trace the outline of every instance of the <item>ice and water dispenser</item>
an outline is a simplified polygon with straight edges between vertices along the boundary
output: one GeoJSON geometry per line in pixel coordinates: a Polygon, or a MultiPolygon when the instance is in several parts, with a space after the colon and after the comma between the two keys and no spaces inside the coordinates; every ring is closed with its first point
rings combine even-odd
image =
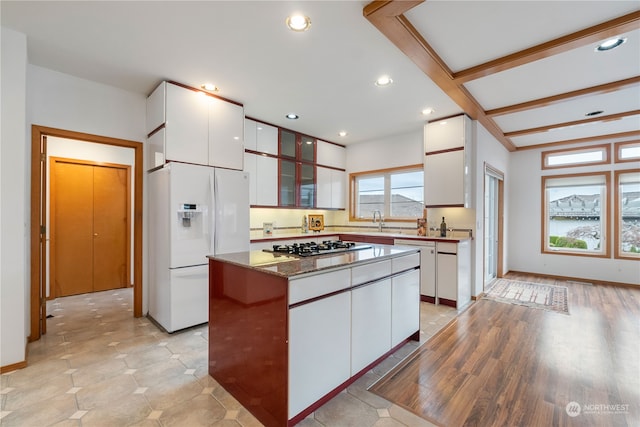
{"type": "Polygon", "coordinates": [[[205,226],[204,222],[206,221],[207,209],[204,205],[192,203],[184,203],[179,205],[177,212],[179,222],[178,233],[180,239],[197,239],[202,237],[205,232],[205,226]]]}

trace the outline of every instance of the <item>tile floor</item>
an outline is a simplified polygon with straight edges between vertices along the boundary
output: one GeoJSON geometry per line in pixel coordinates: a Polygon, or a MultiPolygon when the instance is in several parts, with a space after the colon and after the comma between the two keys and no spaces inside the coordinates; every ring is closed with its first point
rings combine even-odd
{"type": "MultiPolygon", "coordinates": [[[[48,303],[47,335],[28,345],[28,364],[26,368],[1,375],[0,392],[1,405],[0,423],[3,427],[86,426],[261,426],[259,422],[207,374],[208,328],[204,325],[171,334],[164,333],[147,318],[133,318],[132,313],[132,288],[61,298],[48,303]]],[[[421,303],[421,342],[409,342],[299,424],[304,427],[325,426],[403,426],[418,427],[432,424],[369,392],[367,388],[455,317],[458,311],[448,307],[421,303]]]]}

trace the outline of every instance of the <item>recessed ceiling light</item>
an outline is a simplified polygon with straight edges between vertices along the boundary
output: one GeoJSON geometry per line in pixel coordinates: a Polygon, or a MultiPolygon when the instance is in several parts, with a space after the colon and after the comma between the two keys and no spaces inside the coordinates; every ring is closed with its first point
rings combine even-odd
{"type": "Polygon", "coordinates": [[[290,113],[286,115],[286,118],[289,119],[294,120],[299,118],[300,117],[296,114],[294,113],[290,113]]]}
{"type": "Polygon", "coordinates": [[[309,29],[311,25],[311,21],[309,17],[300,14],[297,14],[286,17],[286,24],[292,31],[301,32],[305,31],[309,29]]]}
{"type": "Polygon", "coordinates": [[[616,48],[625,43],[627,39],[625,38],[616,37],[608,40],[607,40],[596,47],[595,50],[600,52],[604,51],[608,51],[616,48]]]}
{"type": "Polygon", "coordinates": [[[421,111],[422,115],[429,115],[434,113],[436,111],[432,108],[428,108],[421,111]]]}
{"type": "Polygon", "coordinates": [[[344,137],[347,136],[348,133],[345,131],[340,131],[339,134],[340,137],[344,137]]]}
{"type": "Polygon", "coordinates": [[[206,83],[201,85],[201,88],[207,91],[211,91],[214,92],[219,90],[217,86],[211,83],[206,83]]]}
{"type": "Polygon", "coordinates": [[[387,86],[394,82],[393,81],[389,76],[384,75],[384,76],[379,77],[375,82],[375,85],[378,86],[387,86]]]}
{"type": "Polygon", "coordinates": [[[598,115],[603,113],[605,111],[601,110],[596,110],[598,111],[594,111],[586,113],[585,116],[590,117],[598,115]]]}
{"type": "Polygon", "coordinates": [[[445,125],[448,123],[446,121],[442,121],[438,123],[440,123],[440,125],[445,125]]]}
{"type": "Polygon", "coordinates": [[[308,145],[314,144],[313,143],[313,141],[312,140],[308,140],[304,142],[308,145]]]}

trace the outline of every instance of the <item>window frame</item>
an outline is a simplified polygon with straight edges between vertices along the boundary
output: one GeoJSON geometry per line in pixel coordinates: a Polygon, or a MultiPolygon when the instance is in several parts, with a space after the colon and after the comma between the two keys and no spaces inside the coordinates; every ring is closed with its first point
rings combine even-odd
{"type": "Polygon", "coordinates": [[[541,253],[546,254],[577,256],[581,256],[595,258],[611,258],[610,229],[611,193],[611,171],[599,171],[594,172],[570,174],[552,175],[541,176],[541,253]],[[593,177],[596,176],[604,178],[604,200],[601,209],[601,215],[604,214],[604,219],[601,219],[601,228],[602,232],[601,243],[602,252],[590,252],[567,249],[550,249],[548,230],[547,190],[546,181],[553,179],[580,178],[593,177]]]}
{"type": "Polygon", "coordinates": [[[615,247],[614,254],[614,258],[619,259],[640,261],[640,252],[635,255],[629,255],[632,253],[623,253],[621,250],[621,234],[622,218],[621,213],[622,210],[620,205],[622,201],[620,191],[620,176],[629,173],[640,173],[640,168],[636,169],[623,169],[614,171],[615,194],[614,209],[614,218],[615,224],[614,229],[615,236],[614,241],[615,247]]]}
{"type": "Polygon", "coordinates": [[[611,144],[600,144],[584,147],[567,148],[555,150],[545,151],[541,151],[541,170],[556,169],[585,166],[605,165],[611,163],[611,144]],[[553,156],[560,155],[566,155],[584,153],[593,151],[600,151],[604,153],[604,159],[600,161],[589,161],[569,163],[561,165],[548,165],[548,159],[553,156]]]}
{"type": "MultiPolygon", "coordinates": [[[[371,176],[390,176],[399,173],[415,172],[422,171],[424,174],[424,168],[423,164],[410,165],[397,167],[351,173],[349,175],[349,221],[371,221],[371,218],[358,217],[356,216],[357,198],[357,180],[362,177],[371,176]]],[[[415,221],[417,217],[391,217],[383,213],[385,223],[386,222],[406,222],[415,221]]],[[[386,193],[384,202],[385,206],[385,210],[391,205],[386,193]]],[[[423,182],[423,194],[424,192],[424,180],[423,182]]],[[[423,202],[423,209],[424,207],[424,200],[423,202]]]]}
{"type": "Polygon", "coordinates": [[[620,155],[621,150],[627,146],[640,146],[640,140],[636,140],[632,141],[618,142],[614,144],[614,162],[617,163],[638,162],[640,160],[640,156],[633,157],[627,158],[621,158],[620,155]]]}

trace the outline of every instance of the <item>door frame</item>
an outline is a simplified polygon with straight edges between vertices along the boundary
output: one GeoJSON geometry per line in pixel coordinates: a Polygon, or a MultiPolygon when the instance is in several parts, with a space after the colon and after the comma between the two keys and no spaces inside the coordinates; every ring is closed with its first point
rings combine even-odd
{"type": "Polygon", "coordinates": [[[126,229],[125,254],[126,264],[125,275],[127,283],[127,287],[131,287],[131,199],[131,166],[126,164],[120,164],[61,157],[49,157],[49,168],[50,176],[48,186],[50,193],[50,204],[49,215],[51,216],[48,233],[50,242],[49,249],[49,258],[50,260],[48,273],[50,286],[49,293],[49,297],[45,297],[48,301],[58,297],[55,284],[55,247],[56,223],[53,219],[56,207],[54,187],[54,167],[59,163],[63,163],[96,167],[103,167],[121,170],[125,172],[127,177],[126,188],[126,229]]]}
{"type": "MultiPolygon", "coordinates": [[[[497,193],[498,203],[497,211],[498,219],[497,231],[496,272],[496,279],[504,276],[503,266],[504,230],[504,173],[486,162],[484,163],[483,184],[483,223],[486,216],[485,194],[487,175],[490,175],[496,178],[498,182],[498,189],[497,193]]],[[[483,291],[486,291],[485,281],[486,277],[486,259],[487,255],[484,240],[486,239],[483,238],[482,246],[483,250],[483,273],[482,277],[483,287],[483,291]]]]}
{"type": "Polygon", "coordinates": [[[134,149],[134,183],[133,246],[133,317],[142,317],[142,269],[143,173],[143,144],[139,142],[35,125],[31,126],[31,193],[30,232],[30,334],[28,338],[29,342],[38,340],[46,331],[46,291],[45,268],[46,250],[45,239],[46,235],[41,218],[46,218],[46,160],[47,147],[46,136],[52,136],[134,149]]]}

